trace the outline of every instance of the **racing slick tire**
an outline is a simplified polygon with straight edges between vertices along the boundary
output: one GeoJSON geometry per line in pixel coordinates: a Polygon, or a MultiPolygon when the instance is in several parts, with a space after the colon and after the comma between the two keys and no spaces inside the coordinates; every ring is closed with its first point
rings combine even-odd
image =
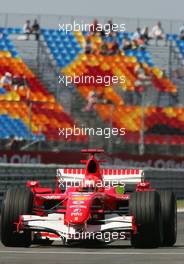
{"type": "Polygon", "coordinates": [[[12,188],[7,191],[4,198],[2,205],[1,218],[1,241],[4,246],[19,247],[26,247],[30,246],[31,242],[31,232],[30,230],[26,230],[25,229],[23,233],[17,233],[16,230],[16,225],[19,221],[19,216],[21,215],[30,214],[32,213],[33,203],[33,195],[30,189],[26,188],[19,188],[15,187],[17,188],[12,188]]]}
{"type": "Polygon", "coordinates": [[[161,244],[161,246],[169,247],[174,245],[176,243],[177,231],[177,212],[176,199],[174,193],[171,191],[166,190],[162,190],[160,191],[159,191],[161,203],[161,210],[163,225],[163,241],[161,244]]]}
{"type": "Polygon", "coordinates": [[[163,239],[162,223],[161,212],[161,206],[159,193],[155,191],[145,191],[143,192],[136,192],[132,193],[130,201],[130,211],[131,215],[135,217],[135,221],[137,228],[137,233],[135,234],[134,235],[132,231],[131,238],[131,245],[136,248],[154,248],[158,247],[163,239]]]}

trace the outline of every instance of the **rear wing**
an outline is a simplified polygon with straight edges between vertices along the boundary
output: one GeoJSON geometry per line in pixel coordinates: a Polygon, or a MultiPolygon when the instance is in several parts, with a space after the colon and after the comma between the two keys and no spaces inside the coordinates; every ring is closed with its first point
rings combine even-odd
{"type": "MultiPolygon", "coordinates": [[[[107,182],[112,185],[115,184],[122,184],[120,185],[127,184],[136,184],[144,181],[144,171],[139,169],[100,169],[102,177],[103,182],[107,182]]],[[[81,168],[77,169],[73,168],[66,168],[64,169],[57,169],[57,175],[59,184],[60,183],[66,182],[70,182],[75,184],[79,183],[83,180],[85,179],[85,169],[81,168]]]]}
{"type": "Polygon", "coordinates": [[[144,181],[144,171],[139,169],[102,169],[103,180],[106,181],[111,182],[115,182],[117,181],[120,185],[121,183],[128,184],[136,184],[141,182],[144,181]]]}

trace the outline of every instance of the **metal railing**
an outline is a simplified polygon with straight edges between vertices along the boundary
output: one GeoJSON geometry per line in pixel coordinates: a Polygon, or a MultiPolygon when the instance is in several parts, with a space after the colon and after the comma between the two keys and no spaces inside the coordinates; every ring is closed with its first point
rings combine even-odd
{"type": "Polygon", "coordinates": [[[26,20],[30,20],[32,21],[36,18],[40,23],[42,28],[58,28],[59,23],[73,23],[74,21],[77,23],[92,23],[95,18],[101,23],[105,24],[110,19],[112,19],[114,23],[120,24],[124,23],[127,31],[134,31],[138,27],[143,27],[147,26],[150,28],[154,26],[158,21],[161,21],[165,32],[168,33],[178,33],[180,28],[183,23],[183,20],[171,20],[159,18],[155,19],[145,18],[131,18],[123,17],[91,16],[77,16],[65,15],[43,14],[45,15],[26,13],[28,14],[16,14],[10,13],[12,14],[0,13],[0,27],[22,27],[26,20]]]}

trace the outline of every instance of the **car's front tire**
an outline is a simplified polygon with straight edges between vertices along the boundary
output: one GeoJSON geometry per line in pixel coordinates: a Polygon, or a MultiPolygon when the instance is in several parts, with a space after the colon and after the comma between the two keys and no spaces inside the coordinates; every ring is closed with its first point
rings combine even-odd
{"type": "Polygon", "coordinates": [[[135,217],[136,224],[137,228],[137,234],[132,234],[131,237],[131,245],[137,248],[154,248],[159,246],[161,242],[163,237],[162,226],[161,212],[160,197],[158,193],[154,191],[145,191],[143,192],[136,192],[132,193],[130,201],[130,211],[131,215],[135,217]]]}
{"type": "Polygon", "coordinates": [[[10,247],[26,247],[30,246],[31,242],[31,232],[30,230],[26,230],[22,233],[17,233],[16,230],[16,223],[18,223],[20,214],[21,215],[28,214],[32,214],[33,202],[33,195],[29,188],[11,188],[6,192],[5,197],[2,204],[1,217],[1,241],[4,246],[10,247]]]}
{"type": "Polygon", "coordinates": [[[159,191],[161,203],[161,209],[163,224],[163,241],[161,244],[161,246],[169,247],[174,245],[176,243],[177,233],[177,210],[176,199],[174,193],[170,191],[166,190],[161,190],[163,191],[159,191]]]}

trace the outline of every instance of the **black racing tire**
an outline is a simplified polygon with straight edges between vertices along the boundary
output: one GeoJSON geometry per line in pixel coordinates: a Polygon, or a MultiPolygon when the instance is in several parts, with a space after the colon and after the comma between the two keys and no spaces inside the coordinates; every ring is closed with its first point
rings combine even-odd
{"type": "Polygon", "coordinates": [[[137,228],[137,234],[131,234],[131,245],[136,248],[155,248],[159,246],[163,238],[161,212],[160,196],[159,195],[156,191],[145,191],[143,192],[136,192],[132,193],[130,200],[130,214],[135,217],[135,221],[137,228]]]}
{"type": "Polygon", "coordinates": [[[26,188],[19,188],[15,187],[17,188],[12,188],[7,191],[4,198],[2,205],[1,216],[1,241],[4,246],[11,247],[27,247],[31,245],[31,232],[30,230],[26,230],[25,229],[23,233],[17,233],[16,230],[16,224],[14,223],[18,223],[20,214],[21,215],[30,214],[32,213],[33,203],[33,195],[30,189],[26,188]]]}
{"type": "Polygon", "coordinates": [[[177,235],[177,210],[176,199],[175,194],[171,191],[166,190],[162,190],[160,191],[159,191],[161,203],[161,209],[163,225],[163,241],[161,244],[161,246],[169,247],[174,245],[176,243],[177,235]]]}

